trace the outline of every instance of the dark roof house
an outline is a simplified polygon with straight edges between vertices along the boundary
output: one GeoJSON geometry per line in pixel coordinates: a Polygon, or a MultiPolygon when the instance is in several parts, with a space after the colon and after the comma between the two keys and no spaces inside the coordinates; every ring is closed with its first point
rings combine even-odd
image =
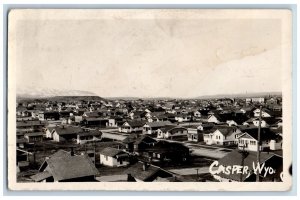
{"type": "Polygon", "coordinates": [[[140,162],[138,162],[126,170],[125,171],[124,173],[128,174],[128,181],[131,182],[139,181],[146,182],[151,182],[155,180],[160,177],[161,178],[173,177],[173,174],[159,167],[148,163],[142,162],[138,161],[140,162]]]}
{"type": "Polygon", "coordinates": [[[99,172],[94,165],[91,159],[86,155],[73,155],[73,153],[60,150],[45,160],[39,169],[39,173],[31,177],[34,181],[38,182],[42,181],[51,182],[78,182],[95,181],[95,176],[99,174],[99,172]]]}

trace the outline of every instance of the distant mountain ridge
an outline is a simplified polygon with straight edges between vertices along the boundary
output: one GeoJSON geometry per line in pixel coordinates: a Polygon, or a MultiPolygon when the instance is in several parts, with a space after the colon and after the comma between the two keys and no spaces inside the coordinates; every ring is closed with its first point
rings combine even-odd
{"type": "Polygon", "coordinates": [[[87,91],[75,90],[64,90],[52,89],[34,88],[28,88],[26,89],[18,90],[17,93],[17,98],[43,98],[61,96],[99,96],[95,94],[95,93],[87,91]]]}
{"type": "Polygon", "coordinates": [[[241,94],[224,94],[212,95],[208,95],[200,96],[193,99],[204,99],[221,98],[243,98],[260,97],[265,97],[270,95],[273,96],[282,96],[282,92],[261,92],[257,93],[241,94]]]}
{"type": "Polygon", "coordinates": [[[273,96],[280,96],[283,94],[280,92],[262,92],[258,93],[240,94],[222,94],[210,95],[206,95],[195,97],[133,97],[135,96],[129,97],[106,97],[106,99],[115,100],[136,100],[140,99],[155,100],[163,99],[167,100],[178,99],[205,99],[224,98],[240,98],[259,97],[265,97],[270,95],[273,96]]]}
{"type": "Polygon", "coordinates": [[[101,100],[105,99],[114,100],[136,100],[140,99],[153,100],[166,99],[164,100],[181,99],[203,99],[226,98],[237,98],[258,97],[265,97],[270,95],[275,96],[280,96],[283,94],[280,92],[262,92],[258,93],[238,94],[222,94],[210,95],[206,95],[195,97],[133,97],[135,96],[129,97],[111,97],[103,98],[96,94],[92,92],[87,91],[75,90],[64,90],[52,89],[32,88],[28,89],[18,90],[17,93],[17,98],[20,99],[31,99],[38,98],[36,99],[45,98],[57,99],[68,98],[85,97],[92,100],[93,99],[101,100]]]}

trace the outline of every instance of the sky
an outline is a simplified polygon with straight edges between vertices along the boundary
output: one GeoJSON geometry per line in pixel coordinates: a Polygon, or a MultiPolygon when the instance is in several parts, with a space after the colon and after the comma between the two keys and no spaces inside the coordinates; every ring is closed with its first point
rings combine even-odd
{"type": "Polygon", "coordinates": [[[17,91],[41,89],[78,90],[89,91],[103,97],[197,97],[206,95],[229,94],[239,94],[263,92],[281,92],[281,21],[277,19],[259,19],[226,17],[217,19],[197,17],[193,18],[187,17],[168,18],[160,17],[146,18],[113,16],[102,18],[85,17],[81,19],[47,19],[39,18],[19,20],[16,26],[16,69],[17,91]]]}

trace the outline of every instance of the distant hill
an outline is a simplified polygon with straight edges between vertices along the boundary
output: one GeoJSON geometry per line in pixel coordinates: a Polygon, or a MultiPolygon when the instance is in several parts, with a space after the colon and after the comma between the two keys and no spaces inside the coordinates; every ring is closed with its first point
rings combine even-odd
{"type": "Polygon", "coordinates": [[[100,97],[94,93],[86,91],[74,90],[67,90],[47,89],[37,89],[32,88],[28,89],[25,89],[17,91],[17,101],[36,100],[45,101],[43,100],[60,101],[67,101],[65,102],[74,101],[79,101],[83,100],[88,101],[98,101],[105,100],[104,98],[100,97]]]}
{"type": "Polygon", "coordinates": [[[54,89],[36,88],[27,88],[25,89],[18,89],[17,92],[17,97],[22,98],[43,98],[47,97],[64,96],[97,96],[95,93],[87,91],[75,90],[64,90],[54,89]]]}
{"type": "Polygon", "coordinates": [[[206,95],[195,97],[188,98],[186,97],[108,97],[105,99],[114,100],[137,100],[141,99],[146,100],[166,100],[183,99],[181,100],[188,99],[209,99],[228,98],[239,98],[258,97],[266,97],[270,95],[273,96],[282,96],[282,93],[280,92],[262,92],[258,93],[240,94],[224,94],[210,95],[206,95]]]}
{"type": "Polygon", "coordinates": [[[243,98],[260,97],[268,97],[269,95],[272,96],[282,96],[282,93],[280,92],[261,92],[259,93],[240,94],[226,94],[212,95],[208,95],[200,96],[193,99],[209,99],[226,98],[243,98]]]}
{"type": "Polygon", "coordinates": [[[17,102],[32,102],[30,101],[45,102],[49,101],[58,102],[68,102],[85,101],[98,101],[105,100],[104,98],[97,96],[55,96],[53,97],[41,97],[31,98],[21,97],[17,97],[17,102]]]}
{"type": "Polygon", "coordinates": [[[98,101],[105,100],[104,98],[97,96],[57,96],[53,97],[50,97],[46,98],[47,100],[54,101],[59,101],[57,102],[62,101],[66,102],[77,101],[98,101]]]}
{"type": "Polygon", "coordinates": [[[172,100],[177,98],[165,97],[105,97],[105,99],[112,100],[118,100],[133,101],[142,99],[143,100],[172,100]]]}

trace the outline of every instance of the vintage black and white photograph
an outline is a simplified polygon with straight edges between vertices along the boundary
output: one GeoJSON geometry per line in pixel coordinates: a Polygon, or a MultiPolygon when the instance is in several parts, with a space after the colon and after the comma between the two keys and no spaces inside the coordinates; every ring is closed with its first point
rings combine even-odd
{"type": "Polygon", "coordinates": [[[231,191],[271,190],[284,191],[291,189],[292,144],[291,115],[291,27],[291,14],[289,10],[229,9],[75,9],[15,9],[10,11],[8,21],[8,159],[9,187],[16,190],[21,189],[58,189],[129,190],[216,191],[221,189],[231,191]]]}

